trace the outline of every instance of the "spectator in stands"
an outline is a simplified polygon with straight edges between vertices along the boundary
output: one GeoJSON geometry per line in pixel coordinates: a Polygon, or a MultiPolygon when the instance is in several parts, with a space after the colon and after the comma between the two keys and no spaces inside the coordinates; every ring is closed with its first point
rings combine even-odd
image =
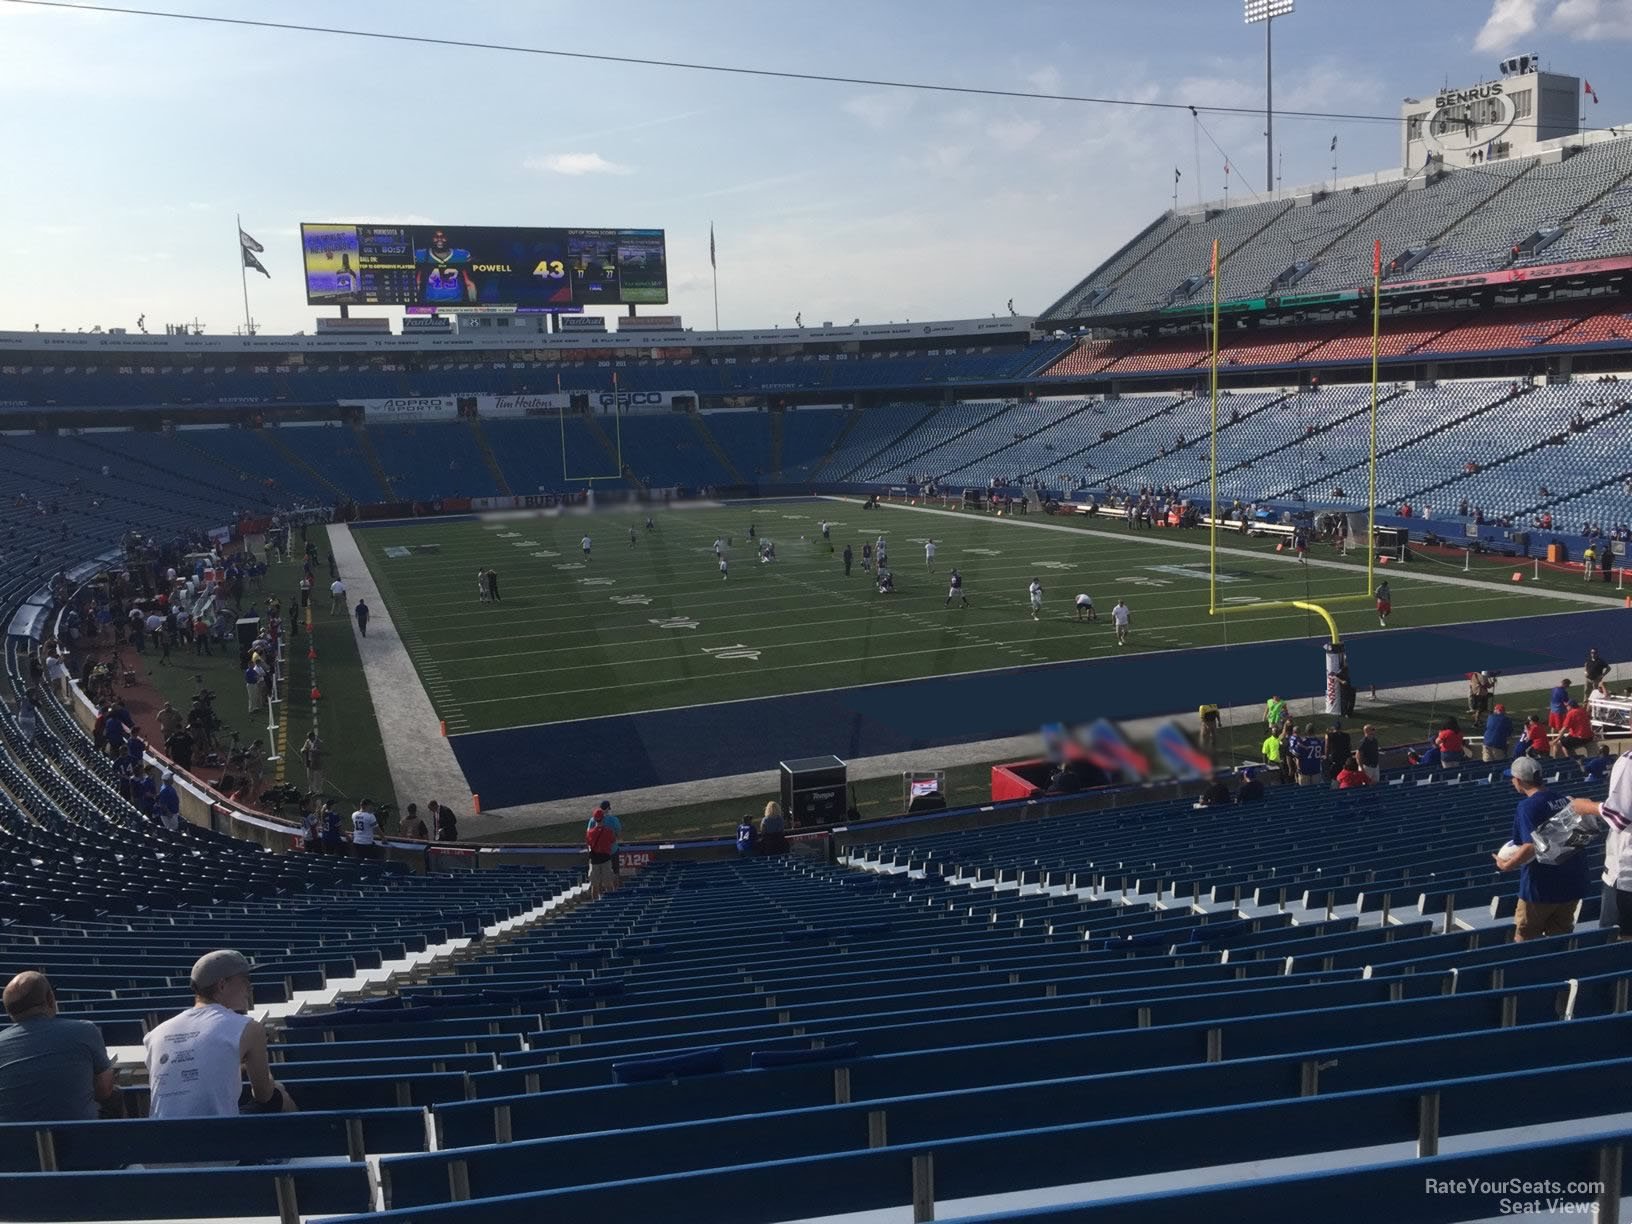
{"type": "Polygon", "coordinates": [[[1466,745],[1457,720],[1452,717],[1446,719],[1443,726],[1434,738],[1434,745],[1438,748],[1441,762],[1446,765],[1461,765],[1466,759],[1466,745]]]}
{"type": "Polygon", "coordinates": [[[1570,695],[1570,681],[1566,678],[1562,678],[1557,686],[1551,690],[1549,711],[1548,730],[1555,733],[1560,730],[1571,700],[1570,695]]]}
{"type": "MultiPolygon", "coordinates": [[[[1579,796],[1571,800],[1571,807],[1578,815],[1598,817],[1607,828],[1605,847],[1599,926],[1618,928],[1620,941],[1632,939],[1632,752],[1626,752],[1613,762],[1608,795],[1602,802],[1579,796]]],[[[1609,751],[1606,745],[1596,760],[1606,759],[1609,751]]]]}
{"type": "Polygon", "coordinates": [[[1324,748],[1325,770],[1329,771],[1328,776],[1334,779],[1352,753],[1352,738],[1342,727],[1341,721],[1334,721],[1325,738],[1324,748]]]}
{"type": "Polygon", "coordinates": [[[622,830],[621,819],[613,814],[611,801],[602,799],[586,824],[586,834],[593,828],[597,814],[604,823],[612,830],[614,837],[612,848],[611,870],[612,876],[608,886],[612,889],[616,888],[620,871],[619,854],[622,830]]]}
{"type": "Polygon", "coordinates": [[[59,1017],[56,994],[45,974],[27,970],[14,976],[4,988],[3,1004],[12,1025],[0,1033],[0,1122],[19,1123],[89,1120],[99,1117],[99,1107],[113,1116],[123,1115],[113,1067],[98,1027],[89,1021],[59,1017]]]}
{"type": "Polygon", "coordinates": [[[1538,758],[1545,758],[1550,753],[1550,742],[1548,732],[1539,715],[1529,715],[1521,734],[1519,749],[1523,754],[1538,758]]]}
{"type": "Polygon", "coordinates": [[[589,826],[585,834],[585,842],[589,860],[588,878],[591,900],[597,899],[612,888],[612,866],[613,852],[616,841],[615,833],[605,822],[603,809],[597,807],[592,815],[589,826]]]}
{"type": "Polygon", "coordinates": [[[1366,725],[1362,729],[1362,739],[1354,754],[1362,770],[1371,781],[1376,783],[1380,778],[1380,750],[1374,726],[1366,725]]]}
{"type": "Polygon", "coordinates": [[[1297,785],[1314,785],[1321,779],[1323,767],[1323,744],[1311,723],[1305,727],[1302,734],[1294,738],[1293,753],[1296,761],[1297,785]]]}
{"type": "Polygon", "coordinates": [[[1532,837],[1534,830],[1563,808],[1568,801],[1545,788],[1540,763],[1528,758],[1516,760],[1508,772],[1514,788],[1522,797],[1516,809],[1510,840],[1493,856],[1498,870],[1505,872],[1517,869],[1520,873],[1519,899],[1515,915],[1515,941],[1525,941],[1573,932],[1576,909],[1587,892],[1586,854],[1577,853],[1557,864],[1538,863],[1532,837]]]}
{"type": "Polygon", "coordinates": [[[428,841],[430,840],[430,831],[424,819],[420,816],[417,804],[411,802],[407,806],[401,832],[404,837],[428,841]]]}
{"type": "Polygon", "coordinates": [[[174,774],[166,770],[162,775],[156,797],[155,814],[166,829],[172,832],[178,832],[181,824],[179,796],[174,784],[174,774]]]}
{"type": "Polygon", "coordinates": [[[356,858],[365,859],[377,857],[379,850],[378,846],[379,824],[374,801],[365,798],[351,816],[353,853],[356,858]]]}
{"type": "Polygon", "coordinates": [[[1281,741],[1279,729],[1271,727],[1267,731],[1266,736],[1260,747],[1260,751],[1264,758],[1266,764],[1279,766],[1281,741]]]}
{"type": "Polygon", "coordinates": [[[1597,756],[1587,757],[1582,766],[1584,776],[1591,782],[1601,782],[1610,772],[1615,759],[1610,745],[1600,743],[1597,756]]]}
{"type": "Polygon", "coordinates": [[[207,953],[194,964],[190,976],[194,1005],[151,1030],[144,1039],[151,1092],[149,1116],[156,1119],[237,1116],[243,1079],[248,1076],[253,1113],[293,1112],[295,1103],[270,1073],[266,1033],[261,1023],[247,1015],[253,999],[249,961],[238,951],[223,949],[207,953]]]}
{"type": "Polygon", "coordinates": [[[1486,762],[1507,760],[1511,753],[1510,747],[1513,730],[1511,718],[1507,715],[1504,704],[1497,703],[1492,714],[1486,719],[1481,739],[1481,759],[1486,762]]]}
{"type": "Polygon", "coordinates": [[[458,842],[458,830],[456,817],[452,809],[433,800],[428,808],[435,813],[436,841],[441,842],[458,842]]]}
{"type": "Polygon", "coordinates": [[[320,853],[322,849],[322,823],[320,814],[310,797],[303,797],[300,801],[300,808],[297,820],[301,831],[303,852],[313,854],[320,853]]]}
{"type": "Polygon", "coordinates": [[[738,853],[744,855],[751,853],[753,849],[755,834],[754,826],[750,817],[744,816],[739,822],[737,829],[735,842],[738,853]]]}
{"type": "Polygon", "coordinates": [[[1249,765],[1242,770],[1243,781],[1236,794],[1235,799],[1236,804],[1245,804],[1258,802],[1263,800],[1265,796],[1265,788],[1258,776],[1258,771],[1249,765]]]}
{"type": "Polygon", "coordinates": [[[1594,742],[1595,736],[1587,710],[1578,702],[1571,700],[1553,744],[1552,755],[1559,758],[1575,756],[1581,749],[1589,749],[1594,742]]]}
{"type": "Polygon", "coordinates": [[[321,814],[323,852],[330,856],[339,856],[345,853],[340,814],[333,799],[324,802],[321,814]]]}
{"type": "Polygon", "coordinates": [[[759,827],[757,842],[759,854],[778,854],[785,853],[788,847],[784,814],[781,804],[777,801],[771,800],[765,805],[759,827]]]}
{"type": "Polygon", "coordinates": [[[1341,790],[1373,785],[1373,781],[1361,766],[1357,755],[1351,753],[1344,760],[1335,777],[1336,786],[1341,790]]]}

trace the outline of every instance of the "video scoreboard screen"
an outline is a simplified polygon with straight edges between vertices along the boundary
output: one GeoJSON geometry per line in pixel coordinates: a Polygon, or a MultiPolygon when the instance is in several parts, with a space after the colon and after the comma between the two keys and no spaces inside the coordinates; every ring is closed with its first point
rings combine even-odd
{"type": "Polygon", "coordinates": [[[539,228],[305,223],[301,228],[308,303],[312,305],[377,305],[446,310],[499,308],[538,312],[573,310],[592,305],[663,304],[668,302],[665,237],[663,230],[539,228]]]}

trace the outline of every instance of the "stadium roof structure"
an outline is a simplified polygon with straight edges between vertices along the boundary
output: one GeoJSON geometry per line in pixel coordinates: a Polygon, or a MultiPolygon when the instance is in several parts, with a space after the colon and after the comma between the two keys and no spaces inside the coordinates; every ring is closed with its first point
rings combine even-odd
{"type": "Polygon", "coordinates": [[[1382,240],[1384,294],[1403,295],[1517,285],[1564,277],[1576,278],[1632,270],[1632,138],[1594,132],[1543,145],[1531,156],[1454,169],[1435,162],[1410,174],[1329,188],[1308,188],[1240,206],[1164,212],[1039,316],[1040,326],[1108,325],[1186,317],[1211,302],[1209,256],[1215,238],[1221,246],[1221,297],[1235,309],[1309,309],[1369,298],[1373,242],[1382,240]]]}

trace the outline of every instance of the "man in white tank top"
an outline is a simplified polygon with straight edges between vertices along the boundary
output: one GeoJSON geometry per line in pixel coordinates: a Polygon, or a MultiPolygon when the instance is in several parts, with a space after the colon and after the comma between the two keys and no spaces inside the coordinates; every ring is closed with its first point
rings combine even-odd
{"type": "Polygon", "coordinates": [[[144,1039],[151,1094],[149,1115],[154,1118],[190,1118],[238,1115],[242,1080],[247,1072],[257,1112],[293,1111],[295,1104],[270,1073],[265,1028],[247,1013],[252,1004],[249,962],[240,952],[224,949],[204,954],[190,972],[195,1005],[153,1029],[144,1039]]]}

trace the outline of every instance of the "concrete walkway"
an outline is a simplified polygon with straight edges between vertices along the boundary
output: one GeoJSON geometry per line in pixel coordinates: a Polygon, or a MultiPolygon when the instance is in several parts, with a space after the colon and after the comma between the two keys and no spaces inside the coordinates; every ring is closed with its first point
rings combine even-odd
{"type": "MultiPolygon", "coordinates": [[[[620,814],[661,811],[677,805],[742,798],[744,814],[758,815],[758,807],[778,794],[780,779],[777,771],[766,771],[606,794],[620,814]]],[[[1041,745],[1039,735],[1029,735],[848,760],[848,777],[853,783],[895,776],[909,770],[922,771],[946,769],[981,761],[1018,760],[1039,756],[1041,745]]],[[[1378,689],[1376,698],[1363,691],[1348,726],[1357,729],[1368,717],[1367,711],[1404,703],[1433,703],[1447,716],[1462,716],[1466,708],[1466,684],[1439,683],[1378,689]]],[[[504,824],[512,829],[582,820],[592,800],[585,798],[502,809],[504,824]]],[[[1264,707],[1260,704],[1222,709],[1221,743],[1228,745],[1234,728],[1236,742],[1255,746],[1263,739],[1264,707]]],[[[1173,720],[1194,733],[1199,730],[1199,716],[1193,709],[1164,717],[1124,721],[1120,725],[1135,741],[1147,741],[1160,725],[1173,720]]],[[[1502,693],[1552,687],[1561,674],[1550,671],[1501,676],[1497,701],[1502,693]]],[[[1289,700],[1287,706],[1295,721],[1325,720],[1324,706],[1320,698],[1289,700]]],[[[1423,726],[1421,738],[1426,741],[1429,727],[1423,726]]],[[[502,839],[502,828],[490,836],[502,839]]],[[[1522,712],[1515,712],[1517,722],[1522,722],[1522,712]]]]}
{"type": "Polygon", "coordinates": [[[347,524],[334,524],[327,528],[334,557],[346,584],[348,601],[353,607],[359,598],[367,602],[371,612],[368,637],[361,636],[354,618],[350,618],[392,780],[403,808],[410,802],[418,804],[423,816],[429,800],[436,800],[455,810],[461,838],[491,836],[516,823],[473,813],[470,787],[447,738],[440,735],[438,717],[407,649],[392,620],[389,606],[381,595],[347,524]]]}

